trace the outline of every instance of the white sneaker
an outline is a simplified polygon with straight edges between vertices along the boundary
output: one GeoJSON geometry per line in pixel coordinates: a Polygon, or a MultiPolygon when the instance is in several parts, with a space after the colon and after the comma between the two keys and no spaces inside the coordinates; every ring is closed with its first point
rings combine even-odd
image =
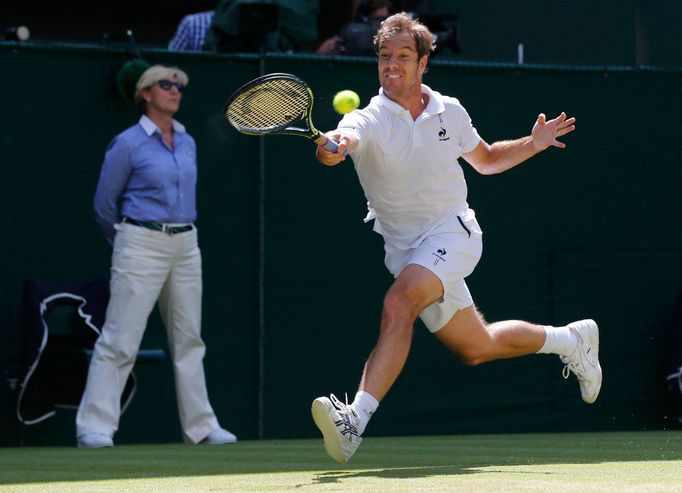
{"type": "Polygon", "coordinates": [[[112,447],[114,446],[112,438],[105,434],[101,433],[87,433],[82,435],[77,438],[77,444],[78,448],[97,448],[112,447]]]}
{"type": "Polygon", "coordinates": [[[582,398],[585,402],[590,404],[596,401],[602,385],[602,370],[598,359],[599,347],[599,330],[595,320],[587,319],[568,324],[569,330],[575,334],[578,340],[578,345],[573,354],[568,357],[561,356],[561,360],[566,364],[563,370],[563,376],[567,379],[572,371],[576,375],[579,382],[582,398]]]}
{"type": "Polygon", "coordinates": [[[200,442],[212,445],[229,444],[237,442],[237,438],[234,434],[222,428],[218,428],[213,430],[200,442]]]}
{"type": "Polygon", "coordinates": [[[315,424],[323,434],[325,451],[335,460],[340,463],[347,463],[360,445],[362,439],[358,434],[359,416],[347,405],[339,401],[333,393],[328,397],[319,397],[313,401],[311,410],[315,424]]]}

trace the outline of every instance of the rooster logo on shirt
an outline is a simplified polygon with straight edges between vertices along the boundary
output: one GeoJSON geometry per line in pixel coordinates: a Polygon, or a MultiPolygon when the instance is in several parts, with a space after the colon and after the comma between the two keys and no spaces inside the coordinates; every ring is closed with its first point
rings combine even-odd
{"type": "Polygon", "coordinates": [[[443,118],[441,114],[438,115],[441,126],[440,124],[440,130],[438,133],[439,141],[443,142],[449,140],[449,137],[447,137],[447,131],[443,126],[443,118]]]}

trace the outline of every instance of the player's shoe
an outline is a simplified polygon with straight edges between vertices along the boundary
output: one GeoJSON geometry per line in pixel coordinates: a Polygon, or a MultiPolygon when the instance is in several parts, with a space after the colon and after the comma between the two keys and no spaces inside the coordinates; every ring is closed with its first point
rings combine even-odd
{"type": "Polygon", "coordinates": [[[360,445],[362,439],[358,434],[358,424],[360,420],[357,414],[347,405],[338,400],[335,395],[331,393],[330,398],[320,397],[313,401],[311,411],[315,423],[322,433],[324,438],[324,447],[328,454],[339,463],[347,463],[360,445]]]}
{"type": "Polygon", "coordinates": [[[574,373],[579,381],[582,398],[585,402],[590,404],[596,401],[602,385],[602,370],[598,359],[599,347],[599,330],[595,320],[587,319],[568,324],[569,330],[576,335],[578,342],[576,350],[569,357],[561,356],[561,360],[566,365],[563,370],[563,375],[566,379],[570,376],[570,372],[574,373]]]}

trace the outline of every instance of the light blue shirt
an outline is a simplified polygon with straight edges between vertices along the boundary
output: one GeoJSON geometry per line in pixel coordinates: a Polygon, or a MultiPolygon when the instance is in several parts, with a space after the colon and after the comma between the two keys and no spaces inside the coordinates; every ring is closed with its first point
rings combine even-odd
{"type": "Polygon", "coordinates": [[[123,216],[136,220],[175,224],[186,224],[196,221],[196,193],[197,173],[196,144],[183,125],[173,119],[174,149],[170,148],[163,139],[160,129],[144,114],[137,124],[123,131],[112,140],[106,151],[94,200],[95,219],[102,229],[108,241],[112,243],[115,233],[114,224],[120,222],[123,216]]]}

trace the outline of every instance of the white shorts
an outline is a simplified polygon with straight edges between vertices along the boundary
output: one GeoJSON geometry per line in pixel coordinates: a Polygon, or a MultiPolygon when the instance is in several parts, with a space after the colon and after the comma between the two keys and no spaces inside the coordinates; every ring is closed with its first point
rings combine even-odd
{"type": "Polygon", "coordinates": [[[445,227],[439,227],[435,233],[427,237],[418,247],[407,250],[397,250],[385,244],[385,265],[396,279],[408,264],[420,265],[430,270],[441,280],[444,292],[443,299],[427,307],[420,313],[420,317],[430,332],[434,333],[446,325],[458,310],[472,306],[473,300],[464,279],[472,273],[482,254],[482,232],[475,217],[465,220],[457,217],[445,227]]]}

